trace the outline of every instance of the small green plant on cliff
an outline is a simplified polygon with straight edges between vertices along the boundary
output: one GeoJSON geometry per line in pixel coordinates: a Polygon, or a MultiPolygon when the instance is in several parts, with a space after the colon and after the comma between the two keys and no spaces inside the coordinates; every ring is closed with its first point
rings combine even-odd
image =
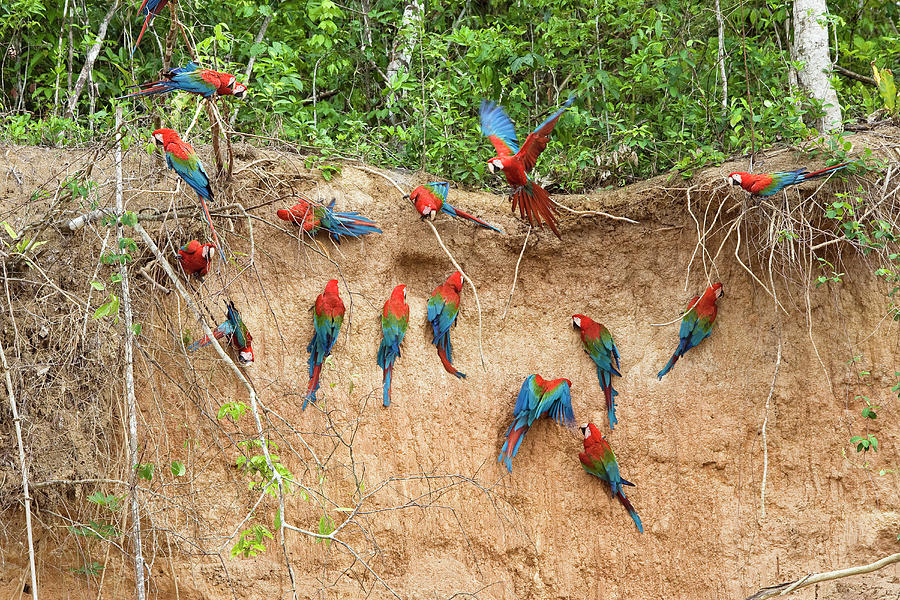
{"type": "Polygon", "coordinates": [[[232,559],[239,556],[245,558],[254,557],[258,554],[266,551],[265,539],[274,539],[273,534],[264,526],[260,524],[256,524],[247,529],[243,530],[240,535],[237,543],[232,547],[231,552],[232,559]]]}
{"type": "MultiPolygon", "coordinates": [[[[251,480],[248,484],[248,490],[262,489],[272,497],[278,497],[277,481],[276,475],[268,465],[264,454],[260,452],[252,455],[243,454],[236,459],[236,466],[242,471],[250,475],[251,480]]],[[[293,475],[288,468],[281,463],[278,455],[270,453],[269,457],[273,468],[281,478],[285,492],[290,492],[293,475]]],[[[258,439],[239,441],[238,446],[248,452],[252,449],[261,448],[262,444],[258,439]]],[[[277,445],[271,442],[267,442],[269,450],[278,450],[277,445]]],[[[306,493],[301,491],[301,496],[306,501],[306,493]]]]}

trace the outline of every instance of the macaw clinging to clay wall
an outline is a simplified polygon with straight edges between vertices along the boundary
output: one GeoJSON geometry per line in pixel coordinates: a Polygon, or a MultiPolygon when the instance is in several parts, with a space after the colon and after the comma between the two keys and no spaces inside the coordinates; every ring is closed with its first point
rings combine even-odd
{"type": "Polygon", "coordinates": [[[682,319],[679,335],[680,339],[678,347],[666,365],[658,374],[658,380],[669,372],[681,356],[697,345],[710,334],[717,315],[716,299],[724,295],[723,283],[716,283],[709,286],[702,296],[695,296],[688,304],[688,309],[682,319]]]}
{"type": "Polygon", "coordinates": [[[247,89],[246,85],[237,82],[234,75],[220,72],[200,67],[193,62],[189,62],[185,67],[172,68],[164,73],[162,79],[141,84],[139,91],[120,97],[120,99],[165,94],[176,91],[182,91],[200,95],[205,98],[209,98],[214,95],[242,97],[247,89]]]}
{"type": "Polygon", "coordinates": [[[537,159],[549,141],[549,136],[561,115],[575,100],[574,95],[558,110],[549,117],[531,133],[530,133],[520,149],[513,124],[501,106],[491,101],[482,101],[480,109],[480,118],[482,135],[488,137],[498,154],[488,161],[488,169],[492,174],[497,170],[502,171],[513,190],[511,197],[513,212],[518,207],[522,218],[528,220],[530,224],[541,226],[544,221],[556,235],[560,237],[554,215],[555,211],[548,193],[528,176],[535,166],[537,159]]]}
{"type": "Polygon", "coordinates": [[[628,511],[639,531],[643,532],[641,520],[630,502],[626,497],[623,490],[623,485],[633,486],[634,484],[622,479],[616,458],[610,446],[593,422],[582,426],[584,452],[579,453],[579,459],[584,470],[608,483],[612,493],[623,505],[628,511]]]}
{"type": "Polygon", "coordinates": [[[588,355],[595,363],[599,384],[604,394],[610,428],[612,430],[617,421],[615,414],[615,397],[619,393],[613,388],[611,376],[621,376],[618,370],[619,366],[619,353],[610,333],[606,327],[584,315],[577,314],[573,317],[573,326],[580,334],[583,348],[588,355]]]}
{"type": "Polygon", "coordinates": [[[306,396],[302,407],[304,411],[310,400],[315,402],[322,365],[326,357],[330,354],[339,334],[345,312],[345,306],[339,295],[338,280],[332,279],[326,285],[324,292],[317,297],[313,309],[314,334],[307,348],[310,355],[308,361],[310,379],[306,396]]]}
{"type": "Polygon", "coordinates": [[[561,425],[573,426],[575,422],[571,402],[571,382],[567,379],[544,380],[540,375],[530,375],[523,383],[514,406],[513,421],[509,427],[498,461],[505,462],[508,472],[511,472],[511,459],[516,456],[518,449],[531,425],[539,418],[547,416],[561,425]]]}
{"type": "MultiPolygon", "coordinates": [[[[226,320],[213,331],[214,339],[220,339],[225,337],[238,352],[239,363],[243,366],[251,366],[254,360],[254,353],[251,345],[252,337],[235,307],[234,302],[226,302],[226,320]]],[[[191,344],[187,350],[191,353],[212,343],[207,335],[191,344]]]]}
{"type": "Polygon", "coordinates": [[[201,203],[204,215],[211,230],[214,241],[221,254],[222,249],[209,213],[207,202],[213,200],[213,194],[209,178],[191,145],[181,140],[180,136],[172,129],[163,128],[154,131],[152,135],[155,143],[165,151],[167,165],[173,170],[196,192],[201,203]]]}
{"type": "Polygon", "coordinates": [[[810,173],[805,167],[794,171],[765,174],[752,174],[744,172],[732,172],[726,179],[733,185],[739,185],[750,194],[764,197],[773,195],[790,185],[801,183],[808,180],[819,178],[852,164],[855,161],[849,161],[810,173]]]}
{"type": "Polygon", "coordinates": [[[192,240],[181,247],[178,252],[178,259],[187,275],[195,275],[199,277],[205,276],[208,272],[210,263],[215,254],[216,249],[215,245],[211,243],[201,244],[196,240],[192,240]]]}
{"type": "Polygon", "coordinates": [[[432,182],[417,187],[408,196],[423,219],[428,218],[434,219],[438,212],[443,212],[454,217],[467,219],[485,228],[502,233],[504,232],[482,220],[452,206],[446,201],[450,185],[446,182],[432,182]]]}
{"type": "Polygon", "coordinates": [[[381,319],[383,336],[378,352],[377,359],[378,366],[383,369],[383,405],[386,407],[390,405],[391,397],[391,383],[393,367],[396,358],[400,356],[400,346],[407,331],[409,320],[409,306],[406,301],[406,285],[396,285],[389,299],[385,302],[381,319]]]}
{"type": "Polygon", "coordinates": [[[357,212],[338,212],[333,210],[336,200],[332,200],[328,206],[309,200],[299,198],[298,202],[289,209],[280,209],[275,212],[280,219],[299,225],[307,233],[313,236],[320,231],[325,230],[339,242],[342,236],[357,237],[372,233],[382,233],[375,222],[362,216],[357,212]]]}
{"type": "Polygon", "coordinates": [[[446,371],[459,378],[466,378],[465,374],[457,370],[452,363],[452,346],[449,334],[451,328],[455,323],[459,311],[460,295],[462,287],[462,274],[457,270],[446,281],[435,289],[427,304],[427,317],[432,326],[433,338],[433,343],[437,348],[439,357],[446,371]]]}

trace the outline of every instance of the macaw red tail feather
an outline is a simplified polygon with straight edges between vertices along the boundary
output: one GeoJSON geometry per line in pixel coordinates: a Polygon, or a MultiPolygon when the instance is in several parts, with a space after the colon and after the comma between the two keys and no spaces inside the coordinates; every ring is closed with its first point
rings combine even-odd
{"type": "Polygon", "coordinates": [[[528,429],[527,424],[517,429],[513,429],[514,423],[507,434],[507,438],[502,447],[501,452],[498,458],[498,462],[505,462],[508,472],[511,472],[511,460],[516,454],[523,438],[528,429]]]}
{"type": "Polygon", "coordinates": [[[511,197],[513,212],[517,207],[523,219],[527,219],[530,224],[543,228],[544,221],[557,237],[562,238],[557,228],[554,214],[555,210],[551,203],[549,193],[531,180],[525,185],[514,191],[511,197]]]}
{"type": "Polygon", "coordinates": [[[211,230],[216,249],[222,263],[224,264],[224,255],[222,247],[218,239],[207,205],[203,196],[198,194],[198,198],[199,198],[203,209],[204,215],[211,230]]]}
{"type": "Polygon", "coordinates": [[[641,521],[638,515],[630,502],[624,494],[620,491],[616,494],[620,501],[629,513],[635,524],[639,532],[643,533],[643,529],[641,521]]]}
{"type": "Polygon", "coordinates": [[[856,161],[849,161],[806,174],[803,177],[804,180],[808,180],[823,176],[830,173],[843,168],[851,164],[856,161]]]}
{"type": "Polygon", "coordinates": [[[384,369],[383,402],[383,406],[387,408],[390,404],[391,398],[391,392],[390,388],[391,386],[392,368],[393,364],[384,369]]]}
{"type": "Polygon", "coordinates": [[[459,371],[454,367],[448,359],[446,353],[445,349],[438,347],[438,354],[443,365],[446,371],[451,374],[459,378],[464,379],[466,378],[466,374],[459,371]]]}
{"type": "Polygon", "coordinates": [[[302,410],[305,410],[309,401],[316,402],[316,392],[319,386],[319,378],[321,370],[321,364],[317,364],[313,368],[304,402],[302,406],[302,410]]]}
{"type": "Polygon", "coordinates": [[[154,16],[153,13],[149,13],[145,19],[143,25],[136,42],[131,52],[132,57],[140,43],[143,35],[148,25],[154,16]]]}

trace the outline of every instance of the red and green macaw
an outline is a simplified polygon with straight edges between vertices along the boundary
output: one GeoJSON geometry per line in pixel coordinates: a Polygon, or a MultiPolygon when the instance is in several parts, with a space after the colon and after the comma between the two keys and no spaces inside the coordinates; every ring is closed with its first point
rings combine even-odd
{"type": "Polygon", "coordinates": [[[435,289],[427,304],[427,317],[432,326],[433,336],[433,343],[437,348],[438,354],[444,367],[447,372],[459,378],[466,378],[465,374],[457,370],[452,364],[452,346],[449,334],[451,328],[454,324],[458,315],[462,282],[462,274],[457,270],[446,281],[435,289]]]}
{"type": "Polygon", "coordinates": [[[583,348],[596,365],[597,376],[601,388],[605,396],[609,424],[611,431],[617,422],[615,415],[615,397],[619,393],[613,388],[611,379],[613,375],[622,377],[618,370],[620,357],[616,346],[608,329],[601,324],[594,321],[585,315],[575,314],[573,318],[573,328],[579,331],[583,348]]]}
{"type": "Polygon", "coordinates": [[[724,295],[723,283],[716,283],[709,286],[702,296],[695,296],[688,304],[687,310],[682,319],[679,335],[680,339],[678,347],[666,365],[657,375],[660,380],[668,373],[680,357],[697,345],[710,334],[717,315],[716,299],[724,295]]]}
{"type": "Polygon", "coordinates": [[[178,259],[187,275],[194,275],[201,277],[207,274],[211,260],[215,254],[216,246],[211,243],[201,244],[196,240],[192,240],[179,249],[178,254],[178,259]]]}
{"type": "Polygon", "coordinates": [[[824,176],[852,164],[855,161],[849,161],[810,173],[805,167],[794,171],[765,174],[752,174],[744,172],[732,172],[726,179],[733,185],[739,185],[752,195],[763,196],[771,196],[788,186],[824,176]]]}
{"type": "MultiPolygon", "coordinates": [[[[216,327],[213,333],[215,339],[225,338],[238,352],[238,359],[241,366],[252,366],[254,359],[254,353],[251,345],[252,337],[235,307],[234,302],[226,302],[226,321],[216,327]]],[[[212,343],[207,335],[191,344],[187,350],[191,353],[212,343]]]]}
{"type": "Polygon", "coordinates": [[[152,135],[156,143],[165,152],[167,165],[177,173],[198,195],[207,222],[211,230],[215,245],[219,249],[221,258],[221,248],[207,205],[207,201],[212,201],[213,195],[209,178],[191,145],[181,140],[180,136],[172,129],[163,128],[154,131],[152,135]]]}
{"type": "Polygon", "coordinates": [[[571,382],[567,379],[544,380],[540,375],[530,375],[523,383],[514,406],[513,421],[509,428],[497,462],[506,462],[508,472],[511,472],[511,459],[515,457],[525,435],[534,421],[546,415],[561,425],[574,426],[574,415],[571,403],[571,382]]]}
{"type": "Polygon", "coordinates": [[[156,16],[158,16],[168,3],[170,0],[143,0],[138,12],[143,15],[146,15],[143,25],[136,42],[131,52],[131,57],[139,45],[146,29],[156,16]]]}
{"type": "Polygon", "coordinates": [[[432,182],[417,187],[406,197],[410,198],[423,220],[430,217],[433,221],[438,212],[443,212],[452,216],[469,220],[483,227],[502,233],[504,232],[482,220],[454,207],[447,202],[449,183],[445,182],[432,182]]]}
{"type": "Polygon", "coordinates": [[[623,490],[623,485],[634,486],[634,484],[625,480],[621,476],[616,458],[610,446],[599,430],[593,423],[582,425],[584,452],[579,453],[580,462],[585,471],[601,479],[609,484],[613,496],[617,497],[629,513],[640,533],[644,533],[641,520],[630,502],[626,497],[623,490]]]}
{"type": "Polygon", "coordinates": [[[337,212],[333,210],[336,201],[332,200],[328,206],[301,197],[298,202],[289,209],[279,209],[276,213],[280,219],[299,225],[308,234],[313,235],[323,230],[328,231],[338,242],[342,236],[357,237],[372,233],[383,233],[376,223],[364,217],[360,216],[358,212],[337,212]]]}
{"type": "Polygon", "coordinates": [[[310,379],[307,392],[302,408],[304,411],[310,399],[315,402],[322,365],[326,357],[331,354],[332,349],[338,337],[345,313],[345,306],[339,295],[338,282],[335,278],[327,283],[323,293],[318,296],[314,305],[313,312],[314,334],[307,348],[310,355],[308,361],[310,379]]]}
{"type": "Polygon", "coordinates": [[[518,206],[522,219],[528,218],[529,223],[542,227],[542,222],[546,222],[555,235],[560,238],[554,215],[555,211],[548,193],[528,176],[535,166],[537,159],[548,143],[549,137],[562,113],[577,99],[572,95],[562,107],[549,117],[530,134],[520,149],[513,124],[502,107],[492,101],[482,101],[480,109],[480,118],[482,135],[488,137],[498,154],[488,161],[488,169],[492,174],[497,170],[502,170],[508,183],[514,188],[511,197],[513,212],[518,206]]]}
{"type": "Polygon", "coordinates": [[[406,301],[406,286],[401,284],[395,287],[389,299],[385,302],[381,319],[383,336],[378,352],[377,359],[378,366],[383,369],[383,405],[386,407],[390,405],[391,395],[391,382],[393,366],[396,358],[400,356],[400,346],[407,331],[409,320],[409,306],[406,301]]]}
{"type": "Polygon", "coordinates": [[[239,98],[243,96],[247,90],[246,85],[237,82],[234,75],[220,72],[200,67],[193,62],[189,62],[186,66],[172,69],[163,73],[163,78],[159,80],[140,84],[140,90],[121,97],[119,99],[164,94],[176,91],[182,91],[200,95],[207,99],[216,94],[222,96],[231,95],[239,98]]]}

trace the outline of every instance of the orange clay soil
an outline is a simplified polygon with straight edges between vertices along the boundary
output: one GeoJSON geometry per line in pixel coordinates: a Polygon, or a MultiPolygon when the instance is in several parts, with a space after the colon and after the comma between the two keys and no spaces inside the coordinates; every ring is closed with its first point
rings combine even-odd
{"type": "MultiPolygon", "coordinates": [[[[525,229],[500,195],[451,189],[449,202],[505,229],[505,237],[441,215],[435,223],[445,243],[477,286],[482,306],[484,365],[480,363],[476,303],[469,287],[464,287],[459,322],[452,332],[454,362],[469,378],[460,381],[442,370],[425,319],[427,297],[454,270],[429,229],[390,183],[349,164],[328,183],[294,157],[241,147],[238,154],[235,199],[248,208],[297,190],[375,219],[385,232],[335,245],[322,236],[318,247],[304,246],[274,214],[287,200],[251,209],[253,248],[246,218],[216,219],[219,233],[237,260],[193,287],[217,322],[224,317],[224,284],[252,333],[257,363],[246,371],[264,404],[263,425],[279,459],[301,486],[285,497],[285,523],[317,533],[349,521],[329,544],[287,530],[284,549],[274,525],[278,501],[247,486],[255,478],[234,466],[257,432],[249,409],[236,423],[216,415],[225,402],[248,402],[247,392],[209,347],[185,359],[183,341],[197,338],[201,330],[177,294],[166,295],[136,277],[136,319],[144,323],[136,358],[142,461],[156,463],[154,481],[141,483],[150,598],[291,598],[292,576],[299,598],[680,598],[698,600],[745,597],[765,585],[874,560],[899,550],[898,475],[877,472],[900,467],[900,423],[893,371],[900,371],[898,324],[885,317],[889,301],[869,262],[844,252],[843,283],[807,288],[802,268],[776,263],[775,285],[784,313],[735,259],[735,234],[712,261],[727,229],[714,228],[705,254],[695,251],[698,229],[688,209],[710,225],[722,199],[721,224],[751,205],[740,190],[708,192],[725,174],[748,165],[732,162],[701,174],[707,190],[685,195],[686,181],[664,178],[586,196],[555,196],[564,205],[630,217],[641,224],[561,213],[561,242],[546,231],[532,231],[509,308],[503,318],[525,229]],[[497,457],[519,387],[528,374],[571,379],[576,420],[594,422],[608,435],[603,399],[593,367],[570,324],[573,313],[587,314],[610,328],[622,356],[616,429],[609,437],[646,532],[641,535],[605,485],[579,467],[580,434],[541,420],[528,433],[508,475],[497,457]],[[302,412],[313,301],[328,279],[338,278],[348,314],[321,383],[319,404],[302,412]],[[707,286],[706,274],[726,287],[712,336],[686,355],[660,383],[655,376],[677,345],[678,325],[650,326],[677,318],[689,298],[707,286]],[[398,282],[407,284],[411,321],[394,375],[391,408],[381,407],[382,375],[375,363],[382,305],[398,282]],[[249,559],[229,556],[238,534],[256,523],[274,531],[265,552],[249,559]],[[867,432],[878,436],[879,448],[866,469],[848,439],[867,432]],[[881,407],[876,422],[862,419],[863,395],[881,407]],[[186,475],[173,477],[169,464],[182,460],[186,475]],[[766,446],[765,515],[760,503],[766,446]],[[773,385],[779,343],[782,361],[773,385]]],[[[36,515],[37,554],[43,598],[133,597],[133,574],[126,536],[111,544],[69,534],[60,515],[127,523],[126,509],[110,515],[83,501],[88,492],[125,493],[126,487],[85,485],[36,515]],[[93,579],[71,572],[87,560],[107,567],[93,579]]],[[[14,505],[5,511],[0,558],[0,598],[17,598],[28,577],[22,515],[14,505]]],[[[803,599],[895,598],[900,589],[895,565],[879,572],[808,588],[795,595],[803,599]]],[[[127,190],[174,190],[174,179],[137,153],[129,155],[127,190]]],[[[198,213],[191,219],[145,224],[167,253],[204,232],[198,213]]],[[[27,149],[7,157],[32,187],[41,181],[34,164],[61,159],[60,151],[27,149]]],[[[6,477],[15,482],[18,459],[4,403],[0,447],[6,477]]],[[[172,195],[125,191],[129,208],[167,207],[172,195]]],[[[766,250],[742,245],[741,258],[767,284],[766,250]]],[[[743,244],[769,225],[750,212],[743,226],[743,244]]],[[[800,158],[789,152],[756,166],[767,171],[788,167],[800,158]]],[[[392,173],[406,192],[429,179],[425,174],[392,173]]],[[[115,421],[107,435],[121,445],[122,425],[115,421]]],[[[852,187],[834,181],[821,192],[824,201],[833,190],[852,187]]],[[[89,243],[85,232],[66,238],[70,244],[89,243]]],[[[147,270],[167,288],[165,276],[152,264],[147,270]]],[[[108,160],[93,177],[112,176],[108,160]]],[[[6,179],[9,198],[19,188],[6,179]]],[[[124,470],[105,477],[128,478],[124,470]]]]}

